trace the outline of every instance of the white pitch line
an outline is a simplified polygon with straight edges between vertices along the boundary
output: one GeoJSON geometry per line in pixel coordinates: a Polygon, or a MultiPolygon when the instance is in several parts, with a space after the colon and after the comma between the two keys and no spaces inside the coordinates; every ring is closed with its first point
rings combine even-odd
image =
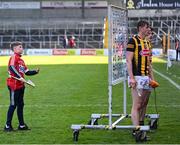
{"type": "MultiPolygon", "coordinates": [[[[34,107],[32,108],[37,107],[37,108],[48,107],[108,107],[108,105],[104,104],[89,104],[83,105],[85,104],[70,105],[54,105],[50,104],[40,105],[36,104],[38,105],[32,104],[34,105],[25,105],[25,107],[29,108],[34,107]]],[[[166,108],[180,108],[180,104],[167,104],[163,105],[157,105],[157,107],[166,108]]],[[[6,108],[10,106],[8,105],[0,105],[0,108],[5,108],[6,106],[6,108]]],[[[114,105],[114,107],[123,107],[119,105],[118,105],[114,105]]],[[[148,105],[148,107],[155,107],[155,105],[148,105]]],[[[131,107],[131,105],[126,105],[129,107],[131,107]]]]}
{"type": "Polygon", "coordinates": [[[168,77],[154,69],[153,70],[153,71],[162,77],[167,80],[178,89],[180,90],[180,85],[176,83],[168,77]]]}

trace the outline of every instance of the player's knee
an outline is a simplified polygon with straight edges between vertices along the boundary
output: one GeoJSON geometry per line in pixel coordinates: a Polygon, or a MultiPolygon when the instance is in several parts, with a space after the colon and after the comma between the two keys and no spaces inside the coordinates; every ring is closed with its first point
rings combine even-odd
{"type": "Polygon", "coordinates": [[[16,106],[20,107],[24,107],[24,103],[20,103],[16,106]]]}
{"type": "Polygon", "coordinates": [[[149,102],[146,102],[142,104],[142,108],[146,107],[148,103],[149,102]]]}
{"type": "Polygon", "coordinates": [[[148,100],[146,100],[142,103],[142,107],[146,107],[148,103],[148,100]]]}
{"type": "Polygon", "coordinates": [[[133,110],[135,110],[139,111],[142,107],[142,105],[140,104],[135,104],[137,105],[133,105],[133,110]]]}
{"type": "Polygon", "coordinates": [[[10,105],[9,108],[11,110],[15,110],[16,109],[16,105],[10,105]]]}

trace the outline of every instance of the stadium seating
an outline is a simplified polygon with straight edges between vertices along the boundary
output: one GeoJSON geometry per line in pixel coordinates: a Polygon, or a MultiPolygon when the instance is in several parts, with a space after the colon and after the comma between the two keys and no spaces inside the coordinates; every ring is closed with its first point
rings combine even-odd
{"type": "MultiPolygon", "coordinates": [[[[42,9],[0,9],[0,16],[1,20],[0,27],[0,48],[5,49],[9,48],[9,43],[14,40],[20,40],[25,44],[25,48],[63,48],[63,41],[64,35],[67,35],[68,39],[73,35],[75,38],[76,44],[76,48],[103,48],[104,19],[107,15],[107,8],[103,8],[97,9],[96,8],[90,9],[86,9],[84,15],[85,18],[82,18],[82,10],[75,8],[49,9],[46,9],[40,8],[42,9]]],[[[173,48],[175,38],[177,34],[180,34],[180,17],[178,14],[179,12],[175,10],[169,11],[158,11],[158,15],[156,16],[157,10],[143,10],[139,11],[129,10],[128,14],[129,20],[129,35],[131,36],[137,32],[136,27],[138,20],[143,19],[149,21],[153,28],[156,33],[156,37],[154,39],[154,43],[157,48],[161,47],[161,41],[164,33],[167,36],[169,31],[173,48]]]]}
{"type": "Polygon", "coordinates": [[[77,48],[103,48],[103,36],[104,18],[106,14],[107,9],[87,9],[85,12],[85,19],[82,19],[81,9],[73,8],[68,9],[34,9],[36,10],[30,9],[0,9],[0,16],[1,20],[0,27],[0,46],[3,50],[9,48],[9,44],[11,41],[18,40],[23,41],[25,48],[63,48],[63,42],[64,35],[67,35],[68,39],[73,35],[75,38],[77,48]]]}
{"type": "Polygon", "coordinates": [[[18,40],[23,41],[24,45],[25,43],[25,48],[63,48],[62,40],[63,42],[64,35],[67,35],[68,39],[73,35],[75,37],[76,45],[77,43],[77,48],[102,48],[103,46],[103,21],[100,22],[91,20],[85,21],[81,19],[77,19],[73,21],[69,21],[65,19],[61,19],[61,21],[54,21],[53,24],[46,20],[43,21],[39,20],[35,23],[33,23],[33,19],[26,22],[26,24],[23,20],[22,23],[18,23],[15,19],[13,24],[11,24],[5,21],[4,25],[1,25],[0,30],[0,47],[6,49],[4,48],[9,48],[9,44],[11,41],[18,40]]]}

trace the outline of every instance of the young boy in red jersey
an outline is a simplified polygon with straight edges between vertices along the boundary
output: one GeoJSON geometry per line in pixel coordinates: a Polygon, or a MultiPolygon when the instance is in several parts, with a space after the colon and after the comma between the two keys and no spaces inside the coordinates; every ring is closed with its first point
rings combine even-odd
{"type": "Polygon", "coordinates": [[[14,54],[10,57],[8,67],[9,78],[7,78],[7,86],[9,90],[10,94],[10,103],[9,108],[7,114],[7,119],[6,124],[4,128],[4,131],[13,131],[12,122],[13,115],[16,108],[17,106],[17,115],[19,122],[18,130],[29,130],[28,126],[25,124],[23,115],[24,101],[24,92],[25,88],[24,81],[25,83],[24,75],[34,75],[39,73],[39,69],[33,70],[29,70],[22,59],[21,58],[21,57],[23,53],[23,46],[21,42],[12,42],[10,46],[11,48],[14,52],[14,54]],[[20,80],[18,80],[14,78],[18,78],[20,80]]]}

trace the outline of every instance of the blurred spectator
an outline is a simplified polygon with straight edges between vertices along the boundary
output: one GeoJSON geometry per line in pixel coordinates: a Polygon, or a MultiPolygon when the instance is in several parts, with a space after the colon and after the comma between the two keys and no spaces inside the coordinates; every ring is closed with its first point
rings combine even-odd
{"type": "Polygon", "coordinates": [[[176,56],[176,61],[178,61],[178,59],[180,56],[180,40],[176,39],[175,42],[176,56]]]}
{"type": "Polygon", "coordinates": [[[73,35],[69,40],[69,44],[70,48],[75,48],[76,47],[75,38],[73,35]]]}
{"type": "Polygon", "coordinates": [[[68,44],[68,39],[66,35],[65,34],[63,41],[63,47],[66,48],[67,48],[68,44]]]}

